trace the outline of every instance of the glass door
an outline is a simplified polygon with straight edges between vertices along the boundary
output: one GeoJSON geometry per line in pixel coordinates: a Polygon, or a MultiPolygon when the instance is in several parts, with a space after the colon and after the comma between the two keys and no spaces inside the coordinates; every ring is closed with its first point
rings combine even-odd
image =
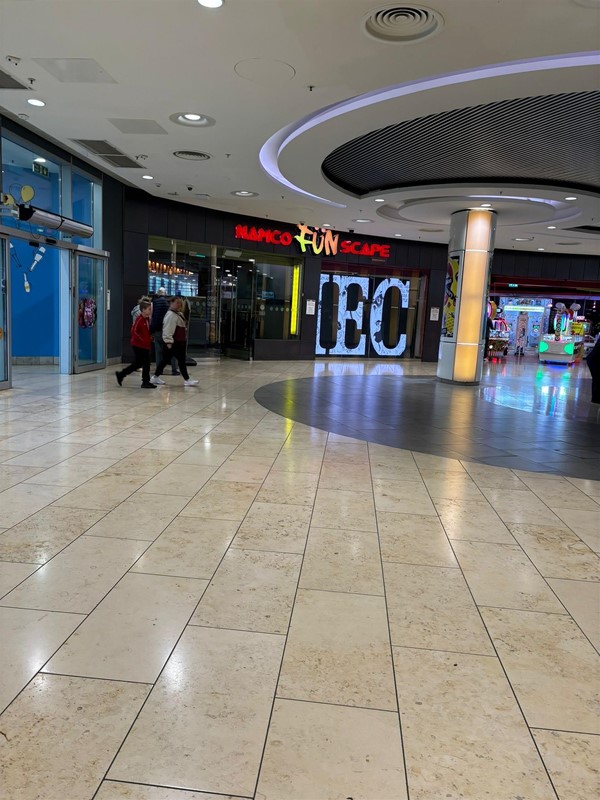
{"type": "Polygon", "coordinates": [[[221,273],[221,342],[224,355],[231,357],[249,360],[253,358],[253,348],[255,333],[255,287],[256,273],[253,262],[230,261],[223,259],[221,273]]]}
{"type": "Polygon", "coordinates": [[[0,389],[10,388],[11,384],[10,355],[9,314],[9,280],[8,239],[0,236],[0,389]]]}
{"type": "Polygon", "coordinates": [[[107,259],[78,252],[74,252],[73,257],[74,266],[73,275],[73,372],[79,373],[106,367],[106,301],[107,259]]]}

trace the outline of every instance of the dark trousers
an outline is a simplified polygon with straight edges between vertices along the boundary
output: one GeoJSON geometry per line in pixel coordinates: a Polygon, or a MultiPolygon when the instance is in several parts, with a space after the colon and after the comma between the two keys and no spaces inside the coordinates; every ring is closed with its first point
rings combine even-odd
{"type": "MultiPolygon", "coordinates": [[[[155,358],[157,366],[161,363],[163,359],[171,357],[169,351],[164,342],[161,332],[155,332],[153,336],[155,347],[155,358]]],[[[172,356],[171,361],[172,370],[175,371],[177,363],[176,359],[172,356]]]]}
{"type": "Polygon", "coordinates": [[[134,356],[134,361],[121,372],[122,378],[136,371],[141,367],[142,371],[142,383],[149,383],[150,379],[150,350],[133,346],[134,356]]]}
{"type": "Polygon", "coordinates": [[[168,365],[172,358],[176,359],[179,369],[184,380],[189,380],[189,374],[186,365],[186,341],[174,341],[171,348],[169,348],[165,345],[163,358],[160,364],[158,364],[155,374],[157,376],[161,376],[166,366],[168,365]]]}

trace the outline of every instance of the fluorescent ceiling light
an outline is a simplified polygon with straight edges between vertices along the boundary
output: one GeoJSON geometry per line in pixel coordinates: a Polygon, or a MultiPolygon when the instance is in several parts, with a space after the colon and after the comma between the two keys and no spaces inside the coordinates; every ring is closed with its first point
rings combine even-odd
{"type": "Polygon", "coordinates": [[[39,99],[35,98],[30,98],[27,100],[28,104],[29,104],[35,107],[43,107],[47,104],[45,102],[39,99]]]}
{"type": "Polygon", "coordinates": [[[154,179],[153,176],[149,175],[144,175],[143,174],[142,179],[147,180],[152,180],[154,179]]]}

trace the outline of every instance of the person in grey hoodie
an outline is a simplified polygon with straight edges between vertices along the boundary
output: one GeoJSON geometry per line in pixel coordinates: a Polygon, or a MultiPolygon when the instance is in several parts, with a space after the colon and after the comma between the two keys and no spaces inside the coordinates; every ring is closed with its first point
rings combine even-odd
{"type": "Polygon", "coordinates": [[[190,378],[186,365],[187,324],[182,312],[182,298],[176,297],[171,300],[167,313],[163,319],[162,336],[165,347],[165,351],[161,361],[157,366],[155,373],[150,382],[157,386],[166,382],[160,377],[173,356],[176,359],[182,376],[184,380],[184,385],[191,386],[197,385],[198,381],[190,378]]]}
{"type": "MultiPolygon", "coordinates": [[[[155,351],[156,366],[167,356],[162,335],[162,329],[164,318],[169,309],[169,301],[166,296],[166,288],[160,287],[153,302],[151,319],[150,324],[150,330],[153,336],[155,351]]],[[[179,375],[177,368],[177,363],[175,358],[171,358],[172,375],[179,375]]]]}

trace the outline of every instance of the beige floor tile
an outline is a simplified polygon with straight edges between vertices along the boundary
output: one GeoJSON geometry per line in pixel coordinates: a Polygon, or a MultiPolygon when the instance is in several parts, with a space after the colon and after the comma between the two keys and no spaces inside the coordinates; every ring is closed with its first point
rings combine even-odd
{"type": "Polygon", "coordinates": [[[0,536],[0,560],[26,562],[36,564],[43,564],[77,538],[103,516],[104,512],[47,506],[10,529],[0,536]]]}
{"type": "Polygon", "coordinates": [[[567,480],[557,481],[552,479],[548,480],[540,477],[536,479],[524,479],[528,486],[542,502],[552,509],[578,509],[594,511],[600,515],[600,505],[591,497],[579,489],[567,480]]]}
{"type": "Polygon", "coordinates": [[[230,795],[216,794],[200,792],[190,792],[183,790],[137,784],[118,782],[109,780],[103,782],[93,800],[244,800],[230,795]]]}
{"type": "Polygon", "coordinates": [[[0,712],[9,704],[43,666],[47,660],[85,618],[83,615],[36,611],[25,609],[0,607],[0,668],[0,712]]]}
{"type": "Polygon", "coordinates": [[[526,484],[515,474],[512,471],[502,467],[495,467],[468,461],[461,462],[466,470],[477,485],[481,488],[490,488],[516,490],[527,490],[526,484]]]}
{"type": "Polygon", "coordinates": [[[14,607],[81,613],[88,613],[116,583],[148,546],[146,542],[126,540],[112,540],[95,537],[82,536],[46,564],[2,600],[3,605],[14,607]]]}
{"type": "Polygon", "coordinates": [[[377,511],[404,513],[413,513],[421,515],[437,516],[436,511],[423,481],[402,481],[374,479],[373,484],[373,489],[375,501],[375,506],[377,511]]]}
{"type": "Polygon", "coordinates": [[[544,580],[523,551],[518,545],[503,545],[491,543],[454,541],[453,545],[455,553],[475,600],[478,605],[512,608],[563,614],[564,609],[544,580]]]}
{"type": "Polygon", "coordinates": [[[3,562],[0,562],[0,597],[6,595],[34,572],[39,567],[35,564],[3,562]]]}
{"type": "Polygon", "coordinates": [[[591,497],[600,502],[600,480],[581,479],[568,477],[567,480],[586,494],[591,497]]]}
{"type": "Polygon", "coordinates": [[[55,440],[58,436],[55,432],[37,428],[33,430],[24,432],[7,438],[2,442],[3,448],[8,450],[16,454],[31,450],[44,445],[55,440]]]}
{"type": "Polygon", "coordinates": [[[226,520],[220,520],[177,517],[162,533],[132,568],[133,572],[195,578],[210,579],[235,535],[238,523],[226,520]]]}
{"type": "Polygon", "coordinates": [[[421,482],[422,478],[417,466],[414,461],[410,461],[401,460],[396,463],[391,463],[387,462],[381,463],[379,461],[371,459],[371,474],[373,480],[390,480],[414,482],[421,482]]]}
{"type": "Polygon", "coordinates": [[[466,471],[464,467],[460,461],[456,459],[443,457],[424,453],[414,452],[414,458],[420,470],[430,470],[441,471],[439,470],[458,472],[462,473],[466,471]]]}
{"type": "MultiPolygon", "coordinates": [[[[593,550],[600,554],[600,532],[599,515],[596,511],[582,510],[566,510],[554,509],[557,516],[593,550]]],[[[0,512],[0,525],[2,516],[0,512]]],[[[0,494],[0,503],[2,498],[0,494]]]]}
{"type": "Polygon", "coordinates": [[[206,519],[221,519],[237,521],[238,523],[242,521],[255,498],[259,488],[259,484],[244,482],[228,482],[209,480],[181,512],[181,516],[198,517],[206,519]]]}
{"type": "Polygon", "coordinates": [[[72,489],[79,486],[111,466],[113,462],[109,459],[93,458],[83,455],[78,455],[38,473],[26,481],[27,484],[40,484],[60,486],[72,489]]]}
{"type": "Polygon", "coordinates": [[[600,733],[600,699],[598,695],[600,672],[597,654],[574,622],[567,616],[532,612],[483,608],[482,613],[504,667],[522,708],[529,726],[586,733],[600,733]]]}
{"type": "Polygon", "coordinates": [[[142,477],[151,478],[176,459],[177,453],[166,451],[148,450],[141,448],[122,459],[114,463],[113,467],[107,471],[125,475],[131,475],[135,477],[142,477]]]}
{"type": "Polygon", "coordinates": [[[328,529],[312,527],[309,536],[299,585],[307,589],[380,595],[384,595],[379,546],[377,536],[374,532],[328,529]]]}
{"type": "Polygon", "coordinates": [[[213,466],[217,467],[226,461],[236,448],[236,445],[218,444],[204,441],[200,441],[187,450],[176,459],[175,463],[187,464],[197,466],[213,466]]]}
{"type": "Polygon", "coordinates": [[[531,491],[522,491],[499,489],[482,489],[484,494],[500,517],[505,523],[512,522],[518,523],[545,524],[555,525],[560,524],[558,519],[551,509],[544,503],[531,491]]]}
{"type": "Polygon", "coordinates": [[[236,548],[259,550],[268,550],[303,554],[306,543],[312,511],[308,506],[293,506],[289,504],[283,504],[255,502],[250,508],[247,515],[239,529],[232,546],[236,548]]]}
{"type": "Polygon", "coordinates": [[[24,520],[36,512],[56,501],[69,491],[66,487],[35,485],[28,485],[22,483],[0,492],[0,528],[9,528],[24,520]]]}
{"type": "Polygon", "coordinates": [[[142,486],[146,479],[129,476],[102,473],[81,486],[65,494],[55,505],[59,506],[77,508],[103,510],[108,511],[113,509],[142,486]]]}
{"type": "Polygon", "coordinates": [[[0,727],[4,734],[4,758],[0,766],[0,783],[8,798],[23,800],[82,800],[92,797],[147,695],[149,686],[51,675],[38,675],[0,718],[0,727]]]}
{"type": "Polygon", "coordinates": [[[36,467],[43,469],[48,468],[86,450],[91,445],[83,443],[68,443],[61,440],[40,447],[18,456],[13,456],[8,463],[11,465],[22,465],[36,467]]]}
{"type": "Polygon", "coordinates": [[[368,464],[362,465],[340,465],[338,462],[326,461],[323,464],[319,479],[319,487],[326,489],[335,489],[359,492],[372,492],[371,477],[370,469],[368,464]]]}
{"type": "Polygon", "coordinates": [[[514,523],[509,523],[508,527],[515,538],[542,574],[546,577],[600,581],[600,558],[575,534],[565,526],[556,527],[545,525],[533,525],[514,523]]]}
{"type": "Polygon", "coordinates": [[[499,543],[514,544],[515,540],[500,518],[488,502],[462,501],[443,499],[435,500],[435,506],[447,535],[451,540],[455,539],[475,541],[485,541],[499,543]]]}
{"type": "Polygon", "coordinates": [[[332,528],[346,530],[376,531],[376,522],[374,501],[372,495],[365,493],[358,494],[350,491],[319,489],[316,498],[311,526],[322,528],[332,528]]]}
{"type": "Polygon", "coordinates": [[[303,473],[295,473],[283,472],[274,472],[268,475],[257,497],[258,502],[281,503],[313,506],[318,484],[318,475],[303,473]]]}
{"type": "Polygon", "coordinates": [[[282,471],[296,473],[304,473],[316,475],[320,474],[323,462],[323,453],[310,450],[304,450],[298,449],[295,447],[286,448],[277,456],[272,469],[273,472],[282,471]]]}
{"type": "Polygon", "coordinates": [[[228,481],[256,482],[262,484],[273,464],[274,458],[266,457],[239,456],[236,454],[228,458],[223,465],[219,467],[215,474],[215,480],[228,481]]]}
{"type": "Polygon", "coordinates": [[[24,481],[38,474],[42,471],[39,467],[0,465],[0,492],[24,481]]]}
{"type": "Polygon", "coordinates": [[[484,497],[479,487],[466,472],[462,473],[450,471],[422,470],[421,475],[427,489],[432,498],[440,498],[455,499],[464,501],[475,500],[482,501],[484,497]]]}
{"type": "Polygon", "coordinates": [[[169,660],[149,700],[132,729],[107,777],[111,779],[156,784],[202,791],[252,796],[260,764],[285,637],[245,632],[190,627],[186,630],[169,660]]]}
{"type": "Polygon", "coordinates": [[[190,469],[190,465],[180,464],[170,464],[140,488],[140,493],[147,493],[179,496],[192,498],[213,475],[215,468],[210,466],[206,467],[195,466],[190,469]]]}
{"type": "Polygon", "coordinates": [[[408,565],[386,562],[384,566],[385,583],[391,634],[393,645],[486,655],[493,652],[487,633],[462,575],[458,569],[408,565]]]}
{"type": "Polygon", "coordinates": [[[407,800],[406,784],[397,714],[388,712],[282,700],[276,700],[256,796],[262,800],[340,800],[351,797],[362,800],[407,800]]]}
{"type": "Polygon", "coordinates": [[[152,439],[146,446],[150,449],[177,452],[181,453],[189,448],[201,439],[203,435],[202,433],[195,433],[188,431],[180,431],[176,432],[171,430],[152,439]]]}
{"type": "Polygon", "coordinates": [[[235,456],[238,457],[248,458],[246,457],[268,459],[274,462],[281,450],[282,441],[267,441],[263,439],[251,439],[249,437],[243,439],[235,451],[235,456]]]}
{"type": "Polygon", "coordinates": [[[125,575],[48,663],[42,671],[87,677],[150,683],[155,681],[208,583],[202,580],[130,573],[125,575]]]}
{"type": "Polygon", "coordinates": [[[172,495],[147,494],[137,491],[87,531],[86,535],[137,540],[154,541],[185,506],[188,498],[172,495]]]}
{"type": "Polygon", "coordinates": [[[396,702],[385,601],[383,598],[332,592],[299,590],[291,623],[277,694],[284,698],[372,708],[383,710],[396,710],[396,702]]]}
{"type": "Polygon", "coordinates": [[[548,582],[575,621],[599,652],[600,650],[600,583],[585,581],[562,580],[556,579],[548,579],[548,582]]]}
{"type": "Polygon", "coordinates": [[[430,800],[447,797],[456,798],[507,800],[522,797],[531,800],[553,800],[553,790],[501,666],[495,657],[455,654],[394,647],[394,653],[410,794],[411,800],[430,800]]]}
{"type": "Polygon", "coordinates": [[[100,442],[89,448],[84,455],[98,458],[117,459],[122,459],[137,451],[145,442],[145,438],[141,440],[135,436],[113,435],[111,431],[110,437],[100,442]]]}
{"type": "Polygon", "coordinates": [[[533,734],[554,785],[561,800],[589,800],[598,796],[600,788],[600,736],[533,729],[533,734]]]}
{"type": "Polygon", "coordinates": [[[388,512],[378,512],[377,517],[381,547],[382,560],[431,566],[454,567],[458,566],[450,544],[438,517],[388,512]]]}
{"type": "Polygon", "coordinates": [[[270,633],[286,634],[303,557],[295,554],[230,549],[223,559],[191,620],[191,624],[270,633]]]}

